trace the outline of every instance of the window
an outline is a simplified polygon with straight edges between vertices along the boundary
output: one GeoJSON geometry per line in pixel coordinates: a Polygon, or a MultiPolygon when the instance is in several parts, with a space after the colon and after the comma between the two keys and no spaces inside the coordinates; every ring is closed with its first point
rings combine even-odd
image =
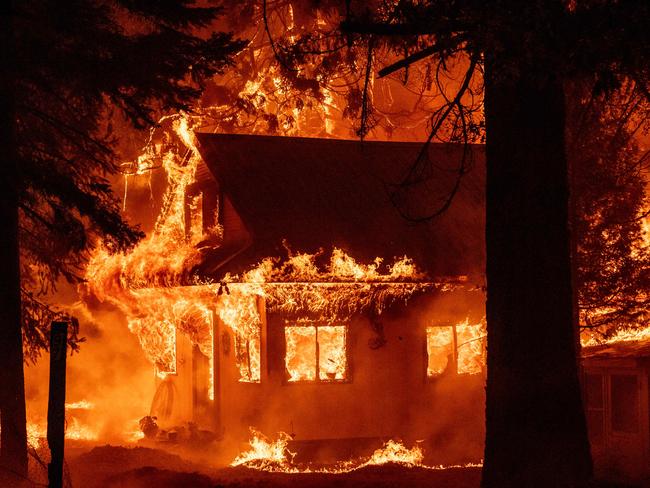
{"type": "Polygon", "coordinates": [[[639,426],[639,394],[636,375],[612,374],[610,378],[611,414],[611,421],[612,431],[624,433],[634,433],[638,432],[639,426]]]}
{"type": "Polygon", "coordinates": [[[260,330],[258,328],[255,332],[247,336],[240,334],[235,334],[235,355],[236,363],[240,373],[240,382],[251,383],[259,383],[261,376],[260,354],[261,350],[260,330]]]}
{"type": "Polygon", "coordinates": [[[435,377],[449,371],[459,374],[478,374],[482,372],[485,364],[485,323],[471,324],[467,321],[451,326],[432,326],[426,328],[427,370],[427,377],[435,377]]]}
{"type": "Polygon", "coordinates": [[[457,374],[478,374],[482,372],[485,362],[485,342],[486,334],[484,324],[480,323],[471,325],[466,322],[465,323],[456,325],[457,374]]]}
{"type": "Polygon", "coordinates": [[[286,346],[285,365],[289,382],[306,381],[313,381],[330,382],[343,381],[347,379],[347,354],[346,349],[347,327],[342,325],[323,325],[310,324],[306,325],[285,326],[285,338],[286,346]]]}
{"type": "Polygon", "coordinates": [[[427,353],[428,357],[427,374],[430,378],[441,374],[446,370],[449,365],[454,363],[454,350],[453,327],[429,327],[427,330],[427,353]]]}
{"type": "Polygon", "coordinates": [[[585,401],[587,413],[587,422],[590,440],[594,444],[602,444],[604,437],[604,386],[603,382],[604,378],[602,374],[586,374],[584,383],[585,393],[585,401]]]}

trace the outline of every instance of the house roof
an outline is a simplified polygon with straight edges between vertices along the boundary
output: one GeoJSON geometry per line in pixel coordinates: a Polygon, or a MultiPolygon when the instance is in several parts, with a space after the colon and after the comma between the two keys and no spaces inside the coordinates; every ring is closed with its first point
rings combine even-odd
{"type": "MultiPolygon", "coordinates": [[[[400,181],[413,164],[423,146],[419,143],[381,142],[284,137],[198,133],[199,149],[207,166],[245,224],[252,238],[248,247],[230,259],[218,254],[206,258],[216,264],[212,270],[215,275],[245,270],[266,257],[286,256],[285,241],[295,252],[315,252],[322,247],[328,254],[332,247],[339,247],[361,262],[370,262],[377,256],[390,263],[396,257],[408,256],[431,277],[483,274],[485,260],[484,241],[484,190],[485,174],[483,146],[469,146],[468,172],[462,176],[458,191],[449,208],[439,217],[418,223],[405,219],[389,196],[394,184],[400,181]]],[[[402,207],[414,215],[424,215],[440,207],[455,186],[463,149],[461,145],[431,144],[426,154],[430,163],[429,178],[405,194],[402,207]]]]}
{"type": "Polygon", "coordinates": [[[625,341],[586,347],[582,349],[581,356],[585,359],[596,360],[619,359],[642,359],[650,358],[650,340],[645,340],[629,341],[625,341]]]}

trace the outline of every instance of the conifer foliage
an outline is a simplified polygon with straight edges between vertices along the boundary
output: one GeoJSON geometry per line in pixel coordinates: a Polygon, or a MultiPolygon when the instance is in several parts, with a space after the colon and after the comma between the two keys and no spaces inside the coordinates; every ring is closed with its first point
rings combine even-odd
{"type": "Polygon", "coordinates": [[[243,43],[213,28],[221,9],[195,6],[195,2],[160,0],[73,1],[31,0],[8,3],[1,7],[2,52],[1,97],[2,120],[0,194],[4,232],[0,253],[0,265],[5,273],[0,302],[0,365],[2,381],[0,388],[0,411],[2,415],[2,465],[21,476],[26,472],[26,453],[21,328],[25,334],[27,355],[34,358],[47,343],[47,329],[42,326],[57,314],[40,299],[62,278],[73,282],[79,280],[84,259],[100,235],[104,244],[116,250],[127,248],[141,237],[141,232],[124,221],[107,179],[118,170],[120,159],[116,149],[121,129],[130,126],[139,129],[155,124],[158,117],[171,111],[189,110],[202,91],[203,81],[226,68],[243,43]]]}

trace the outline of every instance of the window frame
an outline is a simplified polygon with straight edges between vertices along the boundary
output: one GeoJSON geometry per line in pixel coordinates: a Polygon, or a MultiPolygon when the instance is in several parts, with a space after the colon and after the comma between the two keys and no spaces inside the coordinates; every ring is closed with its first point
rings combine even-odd
{"type": "MultiPolygon", "coordinates": [[[[477,373],[461,372],[458,371],[459,363],[459,346],[457,326],[462,324],[457,322],[452,324],[446,323],[442,324],[440,323],[425,326],[424,335],[424,371],[426,382],[433,382],[442,377],[451,376],[464,377],[485,375],[485,367],[481,368],[481,372],[477,373]],[[450,328],[452,340],[452,360],[442,372],[434,375],[429,375],[429,369],[428,330],[437,328],[450,328]]],[[[480,338],[482,345],[482,350],[485,351],[486,345],[486,335],[480,338]]],[[[468,324],[471,326],[479,326],[480,322],[476,324],[468,324]]],[[[466,342],[459,345],[462,346],[468,343],[466,342]]]]}
{"type": "Polygon", "coordinates": [[[434,382],[441,377],[451,375],[457,375],[457,353],[456,344],[457,340],[456,333],[456,325],[440,324],[438,325],[429,325],[425,327],[424,336],[424,366],[425,380],[428,382],[434,382]],[[429,375],[429,329],[436,329],[439,328],[447,328],[451,329],[451,347],[452,351],[451,358],[451,364],[449,361],[444,370],[438,374],[429,375]]]}
{"type": "Polygon", "coordinates": [[[322,385],[333,384],[343,384],[352,382],[351,375],[350,353],[349,348],[350,326],[350,322],[338,322],[332,323],[320,321],[285,320],[283,327],[283,333],[282,337],[283,343],[283,354],[282,361],[284,368],[283,381],[283,385],[293,385],[316,384],[322,385]],[[314,341],[315,339],[315,379],[311,380],[307,379],[302,379],[291,381],[291,377],[287,368],[287,346],[286,329],[290,327],[311,327],[315,328],[314,341]],[[318,342],[318,329],[321,327],[335,327],[339,326],[344,328],[345,370],[343,379],[335,379],[329,380],[320,378],[320,348],[318,342]]]}
{"type": "Polygon", "coordinates": [[[606,444],[608,425],[608,419],[611,415],[609,411],[609,384],[607,372],[599,369],[585,369],[583,372],[583,402],[585,413],[589,439],[592,443],[592,447],[603,448],[606,444]],[[589,376],[600,377],[601,403],[601,407],[592,407],[588,400],[589,396],[587,377],[589,376]],[[599,412],[601,416],[601,437],[598,442],[592,442],[592,434],[589,428],[589,412],[599,412]]]}
{"type": "Polygon", "coordinates": [[[636,437],[642,435],[642,423],[641,398],[642,394],[639,374],[635,371],[613,369],[607,372],[607,383],[606,390],[609,410],[606,422],[610,435],[620,437],[636,437]],[[628,431],[618,430],[614,428],[614,404],[612,392],[612,378],[615,376],[627,376],[634,377],[636,388],[636,431],[628,431]]]}

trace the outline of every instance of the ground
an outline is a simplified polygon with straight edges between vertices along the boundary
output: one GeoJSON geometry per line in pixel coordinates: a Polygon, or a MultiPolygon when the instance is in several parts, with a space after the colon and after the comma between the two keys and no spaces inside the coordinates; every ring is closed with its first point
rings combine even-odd
{"type": "MultiPolygon", "coordinates": [[[[203,488],[289,487],[312,488],[330,487],[343,488],[402,488],[478,488],[480,484],[480,468],[453,468],[441,470],[408,467],[392,464],[367,467],[343,474],[305,473],[298,474],[270,473],[242,467],[213,467],[194,463],[176,454],[171,454],[163,450],[143,447],[126,447],[105,445],[82,449],[69,449],[67,453],[67,486],[71,488],[178,488],[182,487],[203,488]]],[[[0,486],[23,486],[27,487],[46,486],[47,480],[42,466],[30,470],[33,483],[21,484],[0,479],[0,486]]],[[[649,485],[618,485],[599,483],[593,488],[635,488],[649,485]]]]}
{"type": "Polygon", "coordinates": [[[269,473],[243,467],[233,468],[208,468],[190,463],[177,456],[153,449],[143,448],[128,449],[109,446],[95,448],[79,456],[69,464],[73,486],[94,487],[127,487],[132,488],[169,487],[263,487],[298,487],[313,488],[329,486],[362,488],[366,487],[405,487],[474,488],[479,486],[480,469],[454,469],[437,471],[421,468],[409,468],[396,465],[371,466],[346,474],[325,474],[321,473],[301,474],[269,473]]]}

